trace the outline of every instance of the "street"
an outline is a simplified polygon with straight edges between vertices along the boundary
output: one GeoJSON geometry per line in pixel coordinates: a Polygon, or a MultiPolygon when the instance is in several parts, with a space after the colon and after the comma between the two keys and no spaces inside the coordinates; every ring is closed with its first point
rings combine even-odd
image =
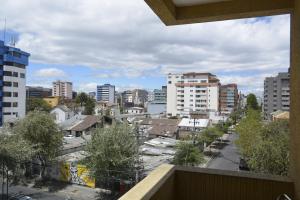
{"type": "MultiPolygon", "coordinates": [[[[17,185],[19,186],[13,186],[9,187],[9,194],[21,193],[28,196],[32,197],[35,200],[64,200],[68,199],[77,200],[96,199],[99,195],[99,189],[94,189],[76,185],[69,185],[66,187],[59,190],[54,191],[50,192],[46,189],[44,188],[40,189],[27,186],[23,186],[17,185]]],[[[1,192],[0,190],[0,194],[1,196],[1,192]]]]}
{"type": "Polygon", "coordinates": [[[208,168],[214,169],[218,169],[234,171],[238,171],[239,169],[239,160],[240,156],[238,152],[238,150],[234,142],[238,137],[239,136],[235,133],[231,134],[230,133],[228,140],[229,140],[228,145],[227,145],[222,149],[220,151],[220,155],[215,158],[212,160],[210,162],[207,167],[208,168]]]}

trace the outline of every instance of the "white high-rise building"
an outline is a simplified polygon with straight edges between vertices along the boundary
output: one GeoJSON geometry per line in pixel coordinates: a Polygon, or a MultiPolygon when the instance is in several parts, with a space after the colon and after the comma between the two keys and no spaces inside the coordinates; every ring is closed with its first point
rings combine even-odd
{"type": "Polygon", "coordinates": [[[210,111],[215,112],[219,111],[219,91],[220,83],[216,76],[212,74],[208,73],[187,73],[183,74],[169,74],[167,78],[168,85],[167,86],[167,114],[169,117],[174,116],[185,116],[189,118],[190,112],[197,111],[210,111]]]}
{"type": "Polygon", "coordinates": [[[26,111],[26,68],[30,54],[23,51],[17,48],[9,46],[6,46],[4,42],[0,40],[0,98],[1,102],[0,109],[0,127],[6,122],[13,122],[17,119],[25,117],[26,111]]]}
{"type": "Polygon", "coordinates": [[[53,82],[53,85],[52,96],[57,96],[62,97],[67,99],[71,99],[73,98],[72,91],[73,93],[72,87],[72,83],[70,82],[61,81],[57,80],[59,81],[53,82]]]}

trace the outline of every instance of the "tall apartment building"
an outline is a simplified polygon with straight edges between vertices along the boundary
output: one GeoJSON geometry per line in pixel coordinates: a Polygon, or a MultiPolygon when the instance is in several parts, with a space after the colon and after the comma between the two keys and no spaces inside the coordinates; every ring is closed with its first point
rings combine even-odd
{"type": "Polygon", "coordinates": [[[26,97],[29,98],[44,98],[48,97],[52,95],[52,89],[48,88],[40,87],[26,86],[26,97]]]}
{"type": "Polygon", "coordinates": [[[156,102],[167,102],[167,86],[162,86],[162,89],[156,89],[152,92],[154,93],[153,96],[154,96],[153,101],[156,102]]]}
{"type": "Polygon", "coordinates": [[[219,111],[219,91],[220,83],[216,76],[210,73],[187,73],[183,74],[169,74],[167,78],[168,83],[167,88],[167,116],[185,116],[189,117],[191,111],[219,111]]]}
{"type": "Polygon", "coordinates": [[[286,73],[280,73],[275,77],[269,77],[265,78],[264,83],[264,96],[263,107],[264,115],[265,119],[270,119],[270,114],[278,110],[287,111],[289,111],[290,105],[290,86],[289,84],[290,80],[290,76],[289,72],[284,72],[286,73]]]}
{"type": "Polygon", "coordinates": [[[61,81],[57,80],[59,81],[53,82],[52,96],[55,96],[62,97],[66,99],[72,99],[73,97],[72,83],[71,82],[61,81]]]}
{"type": "Polygon", "coordinates": [[[14,47],[6,46],[3,41],[0,41],[0,102],[1,100],[0,109],[0,126],[2,126],[4,122],[12,122],[17,119],[25,117],[26,107],[26,68],[30,54],[20,50],[20,49],[14,47]]]}
{"type": "Polygon", "coordinates": [[[228,84],[226,85],[222,85],[220,88],[220,109],[221,113],[228,114],[229,114],[237,109],[239,97],[238,93],[237,84],[228,84]]]}
{"type": "Polygon", "coordinates": [[[109,103],[115,103],[115,86],[113,85],[107,84],[103,84],[105,85],[98,85],[97,88],[96,97],[98,102],[101,101],[109,103]]]}

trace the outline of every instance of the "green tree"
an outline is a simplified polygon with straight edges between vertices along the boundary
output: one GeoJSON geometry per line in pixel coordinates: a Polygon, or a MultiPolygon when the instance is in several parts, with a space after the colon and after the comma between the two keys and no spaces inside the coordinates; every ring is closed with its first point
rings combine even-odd
{"type": "Polygon", "coordinates": [[[0,164],[1,162],[0,169],[1,173],[0,174],[2,174],[2,169],[6,172],[8,171],[13,180],[16,181],[22,178],[23,177],[23,173],[25,169],[25,163],[31,161],[32,158],[35,153],[35,152],[32,145],[27,141],[23,139],[20,135],[16,135],[12,134],[5,132],[7,133],[0,133],[0,164]]]}
{"type": "Polygon", "coordinates": [[[29,113],[25,118],[19,121],[13,129],[13,133],[17,135],[21,135],[24,139],[34,146],[35,152],[35,157],[40,161],[41,165],[41,173],[42,179],[44,176],[46,165],[50,160],[51,161],[58,156],[60,150],[61,150],[63,142],[63,134],[60,132],[51,115],[45,112],[39,111],[34,111],[29,113]]]}
{"type": "Polygon", "coordinates": [[[88,115],[92,115],[94,114],[95,104],[95,100],[89,97],[88,98],[85,103],[85,107],[84,114],[88,115]]]}
{"type": "Polygon", "coordinates": [[[177,150],[173,160],[174,165],[191,166],[196,166],[204,162],[204,157],[198,147],[196,147],[191,143],[184,141],[182,141],[177,144],[176,149],[177,150]]]}
{"type": "Polygon", "coordinates": [[[261,139],[261,133],[263,126],[261,119],[260,112],[255,110],[250,109],[247,113],[245,118],[241,120],[238,126],[236,126],[236,130],[239,135],[239,139],[235,141],[240,150],[243,157],[248,158],[250,157],[254,148],[258,143],[261,139]]]}
{"type": "Polygon", "coordinates": [[[207,128],[201,132],[198,136],[197,140],[202,146],[205,142],[207,145],[211,143],[215,140],[223,135],[224,133],[221,128],[215,127],[209,127],[207,128]]]}
{"type": "Polygon", "coordinates": [[[259,108],[257,100],[256,95],[251,93],[251,95],[250,93],[247,97],[247,103],[246,105],[247,109],[251,109],[258,110],[259,108]]]}
{"type": "Polygon", "coordinates": [[[255,145],[252,153],[249,159],[248,163],[250,167],[253,171],[271,174],[280,175],[288,175],[289,165],[289,123],[285,120],[280,121],[272,122],[264,126],[262,130],[261,135],[262,140],[255,145]]]}
{"type": "Polygon", "coordinates": [[[75,100],[77,104],[80,104],[81,108],[83,105],[85,109],[84,110],[84,114],[87,115],[92,115],[94,113],[95,105],[95,100],[87,95],[87,94],[82,92],[78,94],[75,100]]]}
{"type": "Polygon", "coordinates": [[[28,112],[37,110],[41,111],[50,112],[51,108],[52,109],[50,105],[47,102],[40,98],[29,98],[28,100],[27,98],[26,105],[26,111],[28,112]]]}
{"type": "Polygon", "coordinates": [[[125,124],[115,124],[108,128],[97,128],[92,136],[92,140],[87,144],[86,151],[88,152],[88,156],[86,160],[87,165],[92,171],[94,176],[100,183],[104,183],[113,178],[117,179],[130,180],[134,179],[138,160],[137,153],[138,145],[135,136],[134,129],[125,124]]]}
{"type": "Polygon", "coordinates": [[[82,92],[77,95],[75,100],[78,105],[79,103],[81,107],[86,103],[89,98],[89,97],[86,93],[82,92]]]}

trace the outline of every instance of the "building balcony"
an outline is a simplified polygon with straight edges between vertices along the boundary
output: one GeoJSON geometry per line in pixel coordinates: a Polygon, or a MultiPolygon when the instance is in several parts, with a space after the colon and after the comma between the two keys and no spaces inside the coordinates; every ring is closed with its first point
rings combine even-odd
{"type": "Polygon", "coordinates": [[[274,200],[281,195],[285,194],[294,199],[294,184],[289,178],[276,176],[258,175],[250,173],[226,171],[220,170],[186,167],[182,167],[164,164],[159,167],[150,174],[142,181],[119,199],[124,200],[134,200],[138,199],[145,200],[174,200],[182,200],[180,199],[189,200],[200,199],[207,200],[251,200],[256,199],[269,200],[274,200]]]}

